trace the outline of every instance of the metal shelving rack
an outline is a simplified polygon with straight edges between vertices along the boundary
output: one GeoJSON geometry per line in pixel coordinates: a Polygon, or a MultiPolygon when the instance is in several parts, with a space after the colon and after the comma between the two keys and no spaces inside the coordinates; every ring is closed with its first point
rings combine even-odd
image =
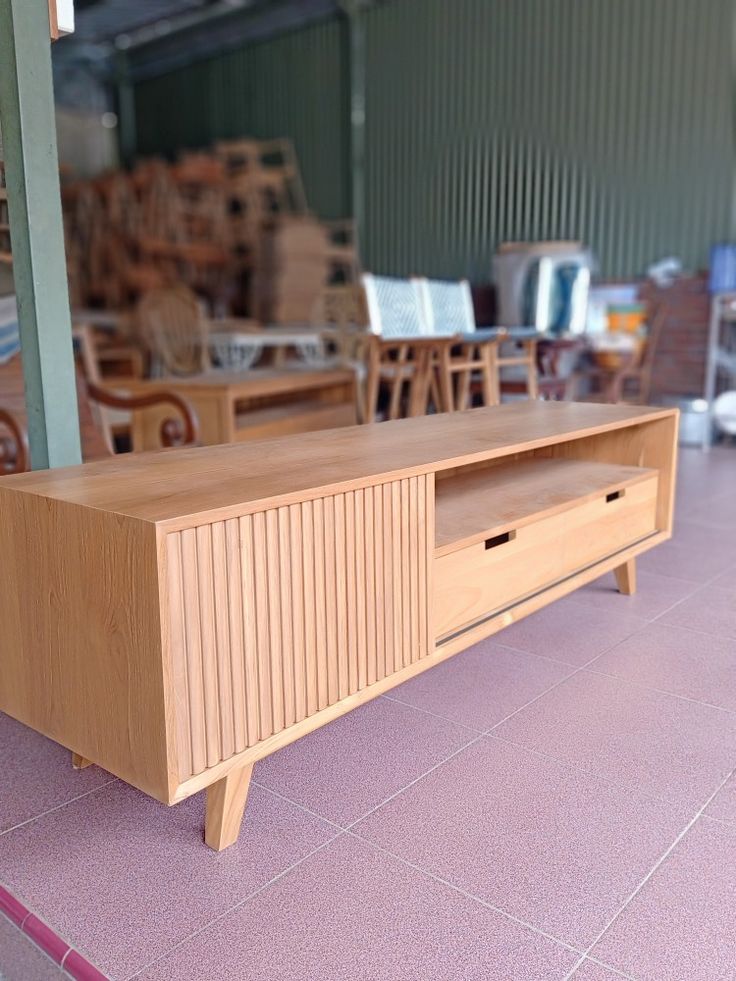
{"type": "Polygon", "coordinates": [[[707,354],[705,396],[708,406],[710,424],[706,429],[703,439],[703,448],[707,449],[711,445],[713,425],[713,405],[718,394],[729,388],[736,389],[736,292],[713,294],[707,354]]]}

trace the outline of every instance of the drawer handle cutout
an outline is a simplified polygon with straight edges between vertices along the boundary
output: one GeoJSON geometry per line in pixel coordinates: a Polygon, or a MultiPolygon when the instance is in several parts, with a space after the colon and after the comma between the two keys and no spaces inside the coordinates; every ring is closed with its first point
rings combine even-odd
{"type": "Polygon", "coordinates": [[[485,549],[488,550],[499,546],[514,540],[516,536],[516,531],[510,531],[485,540],[485,549]]]}
{"type": "Polygon", "coordinates": [[[610,503],[619,499],[623,498],[625,494],[625,489],[620,490],[616,491],[606,494],[606,503],[610,503]]]}

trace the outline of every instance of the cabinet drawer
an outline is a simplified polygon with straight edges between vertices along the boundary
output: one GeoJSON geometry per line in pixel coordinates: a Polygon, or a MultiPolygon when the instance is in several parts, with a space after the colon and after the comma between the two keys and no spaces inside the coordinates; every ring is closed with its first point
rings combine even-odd
{"type": "Polygon", "coordinates": [[[627,547],[655,532],[658,477],[653,475],[616,493],[585,501],[562,512],[527,523],[520,527],[435,558],[434,609],[436,634],[438,638],[472,623],[627,547]]]}

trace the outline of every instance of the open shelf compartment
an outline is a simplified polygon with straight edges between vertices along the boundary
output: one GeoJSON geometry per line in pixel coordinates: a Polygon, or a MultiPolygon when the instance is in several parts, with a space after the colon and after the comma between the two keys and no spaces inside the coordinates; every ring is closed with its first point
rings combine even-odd
{"type": "Polygon", "coordinates": [[[493,542],[529,524],[579,506],[591,500],[602,498],[613,500],[625,495],[628,488],[656,477],[659,471],[645,468],[603,463],[594,461],[531,457],[480,469],[466,470],[438,480],[436,486],[436,555],[441,556],[482,541],[493,542]]]}

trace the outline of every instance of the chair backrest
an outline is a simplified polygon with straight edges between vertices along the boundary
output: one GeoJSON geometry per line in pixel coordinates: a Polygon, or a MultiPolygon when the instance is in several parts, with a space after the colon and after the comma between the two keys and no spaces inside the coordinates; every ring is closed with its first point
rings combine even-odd
{"type": "Polygon", "coordinates": [[[318,326],[327,325],[333,325],[339,327],[366,327],[369,320],[364,289],[358,284],[343,285],[326,287],[315,304],[312,314],[312,323],[318,326]]]}
{"type": "Polygon", "coordinates": [[[208,331],[196,295],[186,287],[177,286],[152,290],[141,299],[138,309],[138,326],[143,339],[160,359],[166,372],[176,375],[191,375],[209,370],[208,331]]]}
{"type": "Polygon", "coordinates": [[[428,332],[416,288],[411,280],[379,276],[367,273],[362,278],[366,296],[371,331],[389,339],[396,339],[426,336],[428,332]]]}
{"type": "Polygon", "coordinates": [[[418,278],[414,282],[423,313],[423,318],[430,333],[436,336],[450,336],[474,332],[476,328],[474,309],[470,285],[467,280],[449,281],[418,278]]]}
{"type": "Polygon", "coordinates": [[[0,364],[9,360],[19,352],[20,345],[18,318],[15,295],[0,297],[0,364]]]}

